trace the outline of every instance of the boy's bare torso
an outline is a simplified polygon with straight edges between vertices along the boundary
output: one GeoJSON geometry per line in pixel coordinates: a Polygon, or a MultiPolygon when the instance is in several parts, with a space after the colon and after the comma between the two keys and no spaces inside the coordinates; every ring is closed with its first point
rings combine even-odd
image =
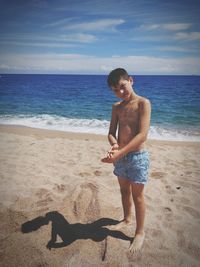
{"type": "MultiPolygon", "coordinates": [[[[117,116],[116,116],[118,120],[118,143],[120,148],[124,147],[126,145],[139,133],[140,127],[140,116],[141,112],[145,99],[141,97],[137,97],[137,99],[132,100],[128,102],[123,101],[115,104],[115,111],[117,116]]],[[[137,147],[136,151],[143,149],[145,147],[145,143],[142,143],[141,145],[137,147]]]]}

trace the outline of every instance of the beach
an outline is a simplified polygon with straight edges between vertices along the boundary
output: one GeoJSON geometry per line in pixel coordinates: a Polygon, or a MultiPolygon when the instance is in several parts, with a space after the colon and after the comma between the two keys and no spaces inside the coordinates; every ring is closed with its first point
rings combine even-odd
{"type": "Polygon", "coordinates": [[[123,218],[119,188],[117,180],[113,173],[113,164],[105,164],[101,162],[109,147],[106,136],[93,134],[83,134],[37,129],[25,127],[0,125],[0,190],[1,236],[0,255],[1,266],[74,266],[194,266],[199,266],[200,258],[200,185],[199,178],[200,174],[199,165],[200,143],[196,142],[161,141],[149,140],[147,146],[151,159],[149,182],[145,189],[146,207],[147,205],[145,225],[146,237],[141,251],[133,254],[128,251],[134,232],[135,227],[134,210],[133,211],[133,224],[118,231],[109,230],[105,227],[123,218]]]}

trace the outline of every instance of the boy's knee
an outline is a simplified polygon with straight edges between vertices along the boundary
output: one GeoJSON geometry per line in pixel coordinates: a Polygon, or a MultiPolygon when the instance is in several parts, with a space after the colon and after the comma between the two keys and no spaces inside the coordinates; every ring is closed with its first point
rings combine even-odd
{"type": "Polygon", "coordinates": [[[130,187],[121,187],[120,190],[122,195],[126,195],[131,194],[131,192],[130,187]]]}
{"type": "Polygon", "coordinates": [[[139,194],[139,195],[137,194],[133,195],[135,194],[132,195],[133,197],[134,202],[140,203],[144,202],[144,194],[142,193],[143,194],[139,194]]]}

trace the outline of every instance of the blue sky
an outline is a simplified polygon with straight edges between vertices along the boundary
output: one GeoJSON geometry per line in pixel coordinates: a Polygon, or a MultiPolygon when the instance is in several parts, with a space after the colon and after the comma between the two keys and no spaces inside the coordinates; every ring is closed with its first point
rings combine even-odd
{"type": "Polygon", "coordinates": [[[0,73],[68,73],[107,74],[112,68],[123,67],[133,74],[189,74],[200,75],[200,0],[183,1],[140,0],[123,0],[119,1],[109,0],[39,0],[0,0],[0,73]]]}

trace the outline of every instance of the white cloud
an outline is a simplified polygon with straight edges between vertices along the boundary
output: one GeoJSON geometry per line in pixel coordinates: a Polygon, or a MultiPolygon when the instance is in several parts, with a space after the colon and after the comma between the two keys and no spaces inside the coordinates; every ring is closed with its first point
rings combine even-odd
{"type": "Polygon", "coordinates": [[[163,24],[163,29],[171,30],[174,31],[181,30],[185,30],[191,27],[193,25],[189,23],[175,23],[173,24],[163,24]]]}
{"type": "Polygon", "coordinates": [[[54,37],[49,37],[35,36],[30,37],[29,35],[26,39],[24,36],[15,37],[15,39],[12,38],[12,39],[8,37],[3,40],[3,39],[0,40],[0,44],[6,45],[19,46],[45,47],[50,48],[60,48],[75,47],[77,44],[82,43],[92,43],[96,41],[97,39],[94,35],[88,34],[77,33],[75,34],[71,34],[54,37]]]}
{"type": "Polygon", "coordinates": [[[151,24],[149,25],[141,25],[136,29],[143,30],[155,30],[161,27],[160,26],[159,24],[151,24]]]}
{"type": "Polygon", "coordinates": [[[113,68],[114,70],[114,67],[110,65],[100,65],[100,71],[106,72],[109,73],[113,68]]]}
{"type": "Polygon", "coordinates": [[[136,41],[142,42],[142,41],[147,42],[151,42],[164,41],[162,40],[166,41],[170,40],[172,38],[171,35],[165,35],[161,34],[163,35],[159,34],[161,35],[149,34],[151,35],[147,35],[135,36],[131,37],[131,40],[136,41]]]}
{"type": "Polygon", "coordinates": [[[63,29],[73,30],[84,31],[98,31],[107,30],[111,30],[115,29],[115,27],[119,25],[124,23],[125,21],[121,19],[100,19],[102,20],[97,20],[92,22],[82,23],[73,24],[63,27],[63,29]]]}
{"type": "Polygon", "coordinates": [[[172,23],[168,24],[158,24],[142,25],[138,28],[144,30],[154,30],[161,29],[168,30],[172,31],[185,30],[191,27],[193,25],[190,23],[172,23]]]}
{"type": "Polygon", "coordinates": [[[189,32],[191,33],[178,32],[177,34],[176,32],[175,39],[179,40],[183,40],[192,41],[200,40],[200,32],[189,32]]]}
{"type": "Polygon", "coordinates": [[[77,17],[69,17],[71,18],[66,18],[62,19],[49,23],[48,23],[42,26],[45,28],[52,27],[56,27],[65,25],[75,19],[77,19],[77,17]]]}
{"type": "Polygon", "coordinates": [[[88,34],[76,33],[78,34],[73,34],[63,35],[63,40],[69,41],[70,42],[74,42],[89,43],[96,41],[97,39],[94,35],[88,34]]]}
{"type": "Polygon", "coordinates": [[[200,58],[196,57],[174,58],[164,58],[144,56],[104,57],[99,57],[76,54],[29,54],[25,55],[18,54],[1,55],[1,64],[8,68],[0,67],[0,71],[3,73],[7,72],[44,73],[91,73],[107,73],[114,68],[119,67],[126,68],[130,73],[137,74],[191,74],[200,75],[200,58]]]}
{"type": "Polygon", "coordinates": [[[29,42],[13,41],[0,41],[0,44],[3,44],[15,46],[26,46],[39,47],[56,48],[66,48],[73,47],[76,45],[72,44],[68,44],[57,42],[51,42],[47,43],[43,42],[29,42]]]}
{"type": "Polygon", "coordinates": [[[155,48],[156,50],[163,51],[168,51],[183,52],[191,52],[196,51],[196,50],[183,47],[177,46],[159,46],[155,48]]]}

